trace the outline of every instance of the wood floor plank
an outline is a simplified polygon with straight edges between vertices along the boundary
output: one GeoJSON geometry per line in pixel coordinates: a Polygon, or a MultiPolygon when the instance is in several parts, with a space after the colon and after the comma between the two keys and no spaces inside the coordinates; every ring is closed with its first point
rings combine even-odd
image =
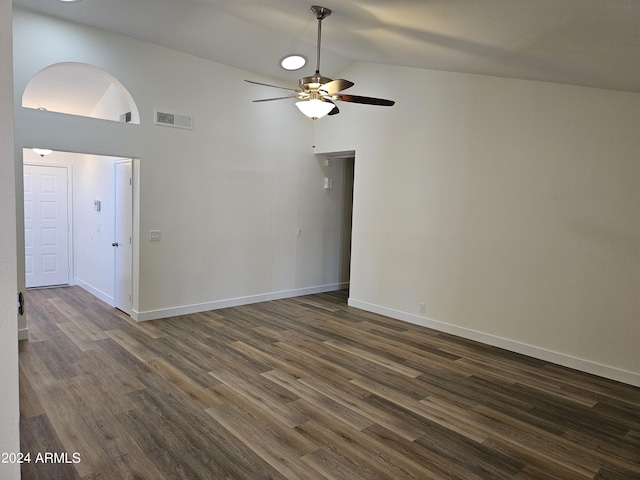
{"type": "Polygon", "coordinates": [[[66,322],[60,323],[57,326],[76,346],[80,350],[84,352],[85,351],[97,348],[94,339],[92,339],[76,324],[72,322],[66,322]]]}
{"type": "Polygon", "coordinates": [[[48,301],[63,314],[65,318],[77,325],[91,340],[98,340],[108,338],[105,332],[95,324],[84,321],[85,316],[81,311],[60,298],[53,298],[48,301]]]}
{"type": "Polygon", "coordinates": [[[246,375],[240,376],[222,368],[209,372],[210,374],[231,389],[243,396],[277,420],[288,427],[291,428],[305,420],[288,408],[288,403],[297,399],[297,397],[289,395],[283,396],[275,392],[277,384],[269,385],[269,381],[266,378],[252,375],[246,375]]]}
{"type": "Polygon", "coordinates": [[[421,375],[422,372],[402,364],[385,358],[365,350],[336,341],[329,340],[324,342],[327,345],[329,345],[367,360],[406,376],[410,378],[415,378],[421,375]]]}
{"type": "Polygon", "coordinates": [[[38,321],[28,325],[29,329],[29,338],[31,343],[48,339],[47,333],[58,329],[57,325],[68,321],[65,315],[48,302],[48,298],[42,294],[43,290],[30,290],[26,296],[27,302],[26,307],[31,315],[37,316],[38,321]]]}
{"type": "Polygon", "coordinates": [[[82,461],[74,466],[82,478],[96,471],[110,472],[114,466],[98,440],[94,437],[78,412],[82,410],[82,404],[74,402],[68,392],[68,388],[63,383],[59,382],[49,388],[45,395],[48,401],[42,403],[46,414],[60,440],[63,447],[63,451],[69,454],[78,453],[82,461]]]}
{"type": "Polygon", "coordinates": [[[450,360],[438,354],[422,349],[414,347],[401,341],[382,337],[374,333],[362,330],[358,328],[340,324],[333,320],[326,321],[326,326],[318,327],[324,330],[330,329],[333,334],[359,343],[362,342],[389,351],[398,356],[408,358],[418,363],[428,362],[432,364],[444,363],[450,360]]]}
{"type": "MultiPolygon", "coordinates": [[[[172,466],[187,474],[189,479],[235,478],[281,478],[274,469],[261,459],[247,446],[231,435],[220,425],[212,420],[201,406],[189,403],[189,397],[175,387],[158,374],[152,373],[141,379],[149,389],[132,393],[131,397],[140,407],[136,410],[122,414],[124,423],[132,422],[136,425],[140,425],[141,431],[136,433],[136,440],[144,451],[153,458],[165,449],[170,449],[171,458],[161,464],[168,478],[175,478],[169,473],[172,466]]],[[[222,406],[224,398],[214,402],[215,407],[222,406]]]]}
{"type": "Polygon", "coordinates": [[[94,342],[98,347],[107,353],[110,360],[109,365],[113,364],[116,369],[123,368],[132,375],[143,375],[150,372],[151,370],[145,363],[134,356],[133,354],[112,338],[107,339],[94,342]]]}
{"type": "Polygon", "coordinates": [[[208,402],[208,388],[215,385],[214,379],[209,375],[210,382],[204,385],[186,376],[182,370],[173,366],[170,362],[161,358],[157,358],[146,362],[152,369],[166,379],[182,392],[191,398],[206,403],[208,402]]]}
{"type": "MultiPolygon", "coordinates": [[[[152,461],[142,452],[137,443],[133,441],[126,430],[117,420],[108,405],[101,403],[91,402],[90,406],[83,408],[79,414],[93,437],[100,445],[113,464],[114,470],[124,478],[152,478],[161,480],[165,478],[156,468],[152,461]]],[[[68,388],[69,393],[76,397],[76,404],[87,405],[91,397],[98,398],[94,393],[100,393],[91,388],[79,388],[78,384],[71,386],[69,380],[64,383],[68,388]]],[[[115,413],[134,410],[135,405],[127,410],[123,409],[115,413]]]]}
{"type": "Polygon", "coordinates": [[[20,452],[30,456],[31,461],[21,464],[21,480],[29,480],[45,479],[50,480],[80,480],[80,476],[73,463],[46,463],[38,461],[38,455],[46,452],[65,453],[65,449],[47,415],[43,414],[37,416],[21,419],[20,424],[21,435],[20,442],[20,452]]]}
{"type": "Polygon", "coordinates": [[[28,418],[43,415],[45,412],[35,392],[32,387],[28,377],[24,373],[22,368],[19,368],[19,396],[21,400],[20,403],[20,418],[28,418]]]}
{"type": "Polygon", "coordinates": [[[22,342],[19,354],[19,369],[24,374],[24,378],[29,382],[31,389],[39,399],[40,394],[44,400],[46,397],[47,389],[57,382],[53,375],[46,365],[33,349],[33,345],[22,342]]]}
{"type": "MultiPolygon", "coordinates": [[[[134,328],[138,329],[139,331],[152,338],[157,339],[166,336],[166,334],[159,326],[155,326],[157,322],[137,322],[132,319],[128,316],[125,316],[124,320],[125,320],[127,324],[134,328]]],[[[107,329],[112,330],[113,328],[107,329]]]]}
{"type": "MultiPolygon", "coordinates": [[[[418,464],[428,466],[429,470],[433,472],[439,480],[484,480],[491,477],[478,475],[469,469],[455,463],[441,455],[423,447],[417,443],[408,441],[381,426],[374,424],[364,430],[364,433],[389,449],[404,452],[406,456],[412,459],[418,464]]],[[[430,432],[429,435],[437,436],[437,432],[430,432]]]]}
{"type": "Polygon", "coordinates": [[[361,465],[334,451],[329,451],[323,447],[302,457],[302,460],[309,465],[315,470],[319,472],[326,478],[332,480],[342,480],[346,479],[353,480],[363,480],[380,479],[384,478],[371,469],[367,469],[361,465]]]}
{"type": "MultiPolygon", "coordinates": [[[[171,334],[170,338],[161,339],[155,343],[166,346],[166,348],[175,349],[177,354],[184,357],[193,363],[206,369],[208,365],[212,368],[214,363],[210,357],[212,346],[209,336],[201,334],[195,331],[187,330],[188,335],[180,335],[180,330],[176,330],[171,334]]],[[[212,330],[208,332],[210,335],[218,330],[212,330]]]]}
{"type": "Polygon", "coordinates": [[[301,479],[320,479],[324,477],[318,472],[314,471],[300,459],[319,448],[299,434],[274,420],[270,419],[261,412],[251,403],[225,385],[220,385],[214,389],[228,401],[218,407],[206,409],[206,412],[233,434],[270,465],[282,474],[288,478],[301,479]]]}
{"type": "Polygon", "coordinates": [[[463,415],[463,410],[452,407],[446,410],[437,408],[427,399],[423,399],[419,401],[387,387],[365,379],[355,379],[350,382],[382,398],[416,414],[427,420],[437,423],[478,442],[484,441],[488,436],[486,431],[474,424],[473,420],[463,415]],[[455,410],[457,415],[450,414],[455,410]]]}
{"type": "Polygon", "coordinates": [[[55,379],[61,379],[73,377],[81,373],[77,364],[82,352],[61,330],[49,333],[49,338],[45,341],[37,342],[31,345],[32,349],[46,365],[46,369],[50,372],[55,379]]]}
{"type": "Polygon", "coordinates": [[[492,452],[492,455],[500,454],[507,457],[521,459],[527,466],[523,468],[529,467],[529,472],[536,471],[540,474],[544,471],[544,474],[553,478],[579,480],[591,479],[595,477],[595,473],[591,472],[589,468],[580,468],[580,466],[570,465],[566,463],[542,454],[537,453],[523,445],[514,443],[510,440],[503,438],[492,438],[484,442],[482,446],[492,452]]]}
{"type": "Polygon", "coordinates": [[[197,471],[198,460],[185,449],[184,445],[189,443],[189,438],[172,429],[170,423],[165,421],[159,415],[139,409],[121,413],[117,418],[119,422],[130,431],[130,435],[145,453],[149,457],[154,459],[154,464],[165,478],[173,480],[190,480],[207,478],[197,471]]]}
{"type": "Polygon", "coordinates": [[[144,363],[155,358],[154,354],[146,349],[145,346],[120,329],[108,330],[107,335],[112,339],[122,346],[122,348],[128,352],[141,362],[144,363]]]}
{"type": "Polygon", "coordinates": [[[138,323],[78,287],[27,291],[30,340],[19,344],[20,365],[21,441],[25,451],[79,452],[83,461],[76,465],[22,465],[23,478],[76,480],[323,479],[424,479],[451,480],[522,479],[640,479],[640,388],[585,374],[539,360],[347,306],[347,291],[331,292],[138,323]]]}
{"type": "Polygon", "coordinates": [[[334,419],[302,399],[293,403],[304,412],[313,418],[297,428],[315,441],[337,451],[341,451],[353,458],[358,458],[359,464],[378,472],[382,467],[391,478],[404,479],[438,479],[437,473],[426,465],[422,465],[398,451],[391,449],[366,434],[342,424],[336,423],[334,419]]]}
{"type": "Polygon", "coordinates": [[[328,383],[322,380],[312,377],[300,379],[300,382],[361,415],[375,423],[379,424],[408,440],[412,441],[423,435],[424,431],[400,417],[395,416],[384,410],[371,405],[365,401],[367,394],[355,396],[349,393],[345,393],[349,388],[346,384],[328,383]]]}
{"type": "Polygon", "coordinates": [[[530,462],[536,461],[531,455],[546,463],[554,462],[572,472],[576,475],[580,474],[588,478],[596,475],[599,465],[593,453],[571,443],[564,438],[553,435],[495,411],[479,406],[474,409],[484,417],[486,427],[492,434],[493,441],[497,442],[497,438],[501,439],[505,449],[512,448],[518,448],[520,452],[528,456],[530,462]]]}
{"type": "Polygon", "coordinates": [[[293,363],[307,366],[308,373],[312,373],[318,377],[325,378],[331,378],[352,379],[355,374],[352,370],[343,367],[333,362],[326,360],[315,353],[310,353],[308,349],[300,347],[297,345],[281,341],[274,344],[284,357],[289,359],[293,363]]]}
{"type": "Polygon", "coordinates": [[[261,375],[289,390],[300,398],[307,400],[308,402],[317,406],[327,413],[335,417],[347,425],[359,430],[366,428],[374,424],[373,421],[363,416],[344,406],[340,403],[309,387],[300,382],[295,378],[281,371],[273,370],[273,371],[262,373],[261,375]]]}
{"type": "Polygon", "coordinates": [[[264,351],[240,341],[231,343],[231,345],[234,349],[244,354],[248,357],[260,360],[265,366],[263,371],[268,371],[272,369],[279,369],[294,377],[299,378],[308,375],[308,372],[301,368],[299,368],[280,356],[279,352],[271,353],[277,349],[272,347],[264,351]]]}
{"type": "MultiPolygon", "coordinates": [[[[259,429],[267,437],[281,439],[276,442],[264,442],[270,446],[283,443],[288,446],[286,454],[287,455],[300,457],[317,449],[317,445],[307,441],[302,437],[296,433],[294,429],[287,426],[274,417],[267,411],[262,410],[259,406],[244,396],[228,386],[223,384],[216,387],[214,390],[222,396],[226,401],[224,405],[211,409],[207,409],[208,414],[210,410],[232,408],[237,412],[241,411],[244,415],[236,416],[238,419],[242,418],[248,426],[249,430],[257,434],[259,429]]],[[[299,416],[301,419],[305,416],[299,416]]]]}
{"type": "Polygon", "coordinates": [[[118,363],[113,361],[112,357],[97,344],[95,348],[83,353],[78,363],[81,370],[84,375],[91,375],[97,379],[98,383],[104,385],[104,389],[113,391],[120,394],[126,394],[144,388],[144,385],[129,371],[118,363]],[[106,371],[104,368],[105,364],[110,366],[106,371]]]}
{"type": "Polygon", "coordinates": [[[613,441],[613,436],[606,440],[599,438],[595,438],[582,432],[577,432],[572,430],[568,430],[561,436],[573,443],[578,444],[592,451],[601,452],[603,459],[606,457],[610,464],[623,465],[631,464],[637,467],[640,466],[640,445],[636,439],[632,439],[628,434],[616,441],[613,441]]]}
{"type": "Polygon", "coordinates": [[[468,472],[469,477],[491,478],[506,480],[512,478],[527,465],[525,461],[517,456],[502,452],[484,443],[479,443],[435,423],[429,433],[413,442],[431,455],[435,455],[447,464],[452,465],[464,472],[468,472]]]}
{"type": "Polygon", "coordinates": [[[540,373],[531,369],[518,368],[517,366],[503,365],[496,367],[492,364],[488,365],[486,361],[481,361],[465,358],[457,361],[457,364],[469,367],[468,371],[479,376],[490,374],[489,378],[496,377],[512,383],[515,382],[535,389],[541,392],[584,405],[588,407],[592,407],[598,403],[597,399],[586,395],[582,392],[573,393],[572,391],[566,389],[564,384],[540,373]]]}

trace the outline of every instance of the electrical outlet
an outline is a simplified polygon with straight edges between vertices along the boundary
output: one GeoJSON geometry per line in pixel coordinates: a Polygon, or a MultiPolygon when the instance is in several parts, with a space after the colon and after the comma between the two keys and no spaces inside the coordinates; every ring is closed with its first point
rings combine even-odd
{"type": "Polygon", "coordinates": [[[420,303],[420,313],[424,314],[425,312],[426,314],[426,305],[424,303],[420,303]]]}

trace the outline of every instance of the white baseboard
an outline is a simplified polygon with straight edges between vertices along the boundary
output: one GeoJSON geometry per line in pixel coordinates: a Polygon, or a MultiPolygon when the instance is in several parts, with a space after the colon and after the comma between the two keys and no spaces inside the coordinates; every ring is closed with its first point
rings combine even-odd
{"type": "Polygon", "coordinates": [[[552,363],[631,385],[640,387],[640,374],[623,370],[567,355],[477,331],[393,309],[349,298],[348,305],[357,308],[393,318],[399,320],[429,328],[511,351],[552,363]]]}
{"type": "Polygon", "coordinates": [[[74,284],[82,288],[101,300],[110,305],[113,306],[115,305],[115,301],[113,297],[83,281],[78,279],[74,279],[74,284]]]}
{"type": "Polygon", "coordinates": [[[333,284],[269,293],[221,300],[197,304],[187,305],[162,309],[142,311],[133,310],[131,317],[135,320],[140,322],[170,317],[174,316],[191,314],[206,311],[232,307],[268,301],[294,297],[339,290],[348,288],[349,283],[347,282],[333,284]]]}
{"type": "Polygon", "coordinates": [[[28,328],[21,328],[23,329],[18,329],[18,340],[20,341],[24,340],[28,340],[28,328]]]}

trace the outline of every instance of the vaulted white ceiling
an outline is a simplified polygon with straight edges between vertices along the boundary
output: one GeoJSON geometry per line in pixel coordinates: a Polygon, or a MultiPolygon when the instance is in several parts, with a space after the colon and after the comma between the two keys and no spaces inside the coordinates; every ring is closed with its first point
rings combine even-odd
{"type": "Polygon", "coordinates": [[[315,65],[316,21],[309,7],[318,3],[334,11],[323,23],[322,74],[335,78],[343,68],[356,61],[362,61],[571,84],[640,92],[640,0],[107,0],[83,0],[78,3],[62,3],[56,0],[13,0],[16,6],[109,30],[254,72],[281,79],[286,84],[295,84],[298,78],[313,73],[315,65]],[[277,62],[287,53],[305,54],[311,61],[301,72],[284,72],[277,62]]]}

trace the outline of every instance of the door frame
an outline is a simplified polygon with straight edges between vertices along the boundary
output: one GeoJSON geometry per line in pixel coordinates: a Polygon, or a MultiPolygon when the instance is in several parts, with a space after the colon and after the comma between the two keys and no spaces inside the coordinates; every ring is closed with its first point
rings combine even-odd
{"type": "MultiPolygon", "coordinates": [[[[118,209],[116,206],[118,203],[117,174],[116,172],[119,164],[130,164],[130,188],[129,201],[127,204],[130,214],[129,218],[130,220],[129,230],[130,234],[130,253],[128,265],[129,304],[127,310],[118,305],[118,281],[119,275],[117,257],[117,251],[114,249],[114,268],[113,277],[114,285],[113,306],[132,317],[134,294],[133,269],[135,254],[134,241],[135,237],[134,232],[135,199],[134,195],[136,190],[134,167],[135,163],[133,158],[122,158],[113,162],[114,174],[114,235],[118,231],[117,227],[118,223],[118,209]]],[[[113,239],[118,242],[118,237],[113,239]]]]}

